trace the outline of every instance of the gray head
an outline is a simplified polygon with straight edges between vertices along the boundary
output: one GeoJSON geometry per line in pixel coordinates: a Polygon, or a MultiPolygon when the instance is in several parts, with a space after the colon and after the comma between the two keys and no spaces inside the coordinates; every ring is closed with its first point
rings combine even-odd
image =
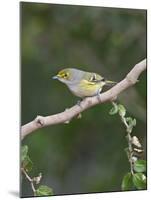
{"type": "Polygon", "coordinates": [[[64,69],[60,71],[59,71],[57,75],[53,77],[53,79],[57,79],[62,82],[66,84],[76,84],[74,83],[79,82],[84,75],[85,74],[84,71],[73,68],[67,68],[65,69],[64,69]]]}

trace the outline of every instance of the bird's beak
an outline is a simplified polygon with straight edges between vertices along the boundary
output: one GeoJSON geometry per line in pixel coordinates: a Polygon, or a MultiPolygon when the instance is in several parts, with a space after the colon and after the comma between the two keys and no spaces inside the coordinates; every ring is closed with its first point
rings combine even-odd
{"type": "Polygon", "coordinates": [[[58,79],[58,76],[56,75],[57,76],[53,76],[52,79],[58,79]]]}
{"type": "Polygon", "coordinates": [[[118,83],[113,81],[107,80],[105,82],[107,87],[108,86],[113,86],[117,84],[118,83]]]}

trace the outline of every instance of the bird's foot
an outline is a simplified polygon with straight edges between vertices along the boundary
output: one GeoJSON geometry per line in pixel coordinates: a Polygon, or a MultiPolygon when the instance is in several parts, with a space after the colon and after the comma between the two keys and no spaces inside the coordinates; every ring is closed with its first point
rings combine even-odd
{"type": "Polygon", "coordinates": [[[81,107],[81,104],[82,100],[78,100],[76,104],[81,107]]]}
{"type": "Polygon", "coordinates": [[[101,95],[100,90],[97,94],[97,98],[100,103],[101,101],[101,95]]]}

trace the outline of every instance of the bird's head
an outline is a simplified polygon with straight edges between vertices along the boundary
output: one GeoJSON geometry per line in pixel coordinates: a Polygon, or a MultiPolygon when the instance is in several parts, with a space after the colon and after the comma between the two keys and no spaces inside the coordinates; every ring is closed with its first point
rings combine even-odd
{"type": "MultiPolygon", "coordinates": [[[[64,83],[66,83],[66,84],[75,82],[79,77],[79,72],[81,71],[73,68],[65,68],[67,69],[62,69],[64,70],[59,71],[57,75],[52,77],[54,79],[56,79],[64,83]]],[[[80,74],[81,76],[81,73],[80,74]]]]}

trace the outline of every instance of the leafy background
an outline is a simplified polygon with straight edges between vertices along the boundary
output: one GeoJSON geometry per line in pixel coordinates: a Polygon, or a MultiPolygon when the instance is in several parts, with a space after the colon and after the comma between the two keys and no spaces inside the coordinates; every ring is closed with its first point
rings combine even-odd
{"type": "MultiPolygon", "coordinates": [[[[110,8],[66,5],[45,4],[21,2],[20,6],[21,24],[21,125],[33,120],[38,115],[49,115],[60,112],[75,104],[79,100],[69,92],[66,86],[59,82],[51,79],[59,70],[68,67],[73,67],[89,71],[93,71],[101,74],[107,78],[116,81],[121,81],[124,77],[135,64],[146,57],[146,10],[110,8]]],[[[111,103],[106,103],[89,109],[82,114],[82,119],[74,119],[68,124],[61,124],[48,127],[41,129],[26,137],[22,143],[29,146],[29,154],[34,164],[33,170],[30,176],[35,176],[40,172],[43,174],[42,183],[53,188],[55,195],[64,194],[87,193],[121,191],[121,182],[125,173],[129,171],[129,164],[124,149],[127,145],[125,137],[125,130],[118,116],[110,116],[108,113],[111,107],[111,103]]],[[[135,117],[137,121],[137,125],[134,130],[134,134],[139,138],[146,150],[146,83],[147,75],[143,73],[138,84],[122,93],[119,97],[119,101],[125,106],[131,116],[135,117]]],[[[22,196],[31,196],[32,192],[29,184],[24,177],[21,182],[22,196]]]]}

